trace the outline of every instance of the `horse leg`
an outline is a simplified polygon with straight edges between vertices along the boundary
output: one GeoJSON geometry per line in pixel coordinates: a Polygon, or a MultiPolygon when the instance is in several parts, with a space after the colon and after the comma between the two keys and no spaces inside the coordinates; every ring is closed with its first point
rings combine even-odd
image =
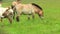
{"type": "Polygon", "coordinates": [[[15,16],[15,10],[13,13],[13,20],[15,16]]]}
{"type": "Polygon", "coordinates": [[[2,17],[0,17],[0,21],[2,22],[2,17]]]}
{"type": "Polygon", "coordinates": [[[34,19],[34,15],[32,15],[33,20],[34,19]]]}
{"type": "Polygon", "coordinates": [[[32,16],[33,20],[35,17],[35,13],[33,13],[32,16]]]}
{"type": "Polygon", "coordinates": [[[28,15],[28,20],[30,20],[30,15],[28,15]]]}
{"type": "Polygon", "coordinates": [[[16,21],[19,22],[19,16],[16,16],[16,21]]]}
{"type": "Polygon", "coordinates": [[[15,17],[16,12],[17,13],[15,8],[13,14],[13,20],[15,17]]]}
{"type": "Polygon", "coordinates": [[[7,16],[7,17],[10,22],[10,24],[12,24],[12,20],[10,16],[7,16]]]}

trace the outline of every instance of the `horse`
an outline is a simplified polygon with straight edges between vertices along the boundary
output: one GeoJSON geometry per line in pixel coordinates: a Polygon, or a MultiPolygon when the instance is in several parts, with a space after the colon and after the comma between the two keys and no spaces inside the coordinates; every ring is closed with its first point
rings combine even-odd
{"type": "Polygon", "coordinates": [[[0,7],[0,13],[1,23],[3,18],[7,18],[8,19],[10,23],[12,23],[12,19],[11,18],[13,15],[13,11],[10,7],[4,8],[5,7],[0,7]]]}
{"type": "Polygon", "coordinates": [[[18,5],[16,2],[15,6],[11,6],[16,10],[17,14],[16,15],[16,19],[19,23],[19,16],[22,14],[28,15],[28,19],[30,19],[30,15],[32,15],[32,19],[33,17],[34,19],[35,13],[38,14],[41,19],[43,18],[43,9],[38,5],[34,3],[28,4],[23,4],[19,3],[18,5]]]}

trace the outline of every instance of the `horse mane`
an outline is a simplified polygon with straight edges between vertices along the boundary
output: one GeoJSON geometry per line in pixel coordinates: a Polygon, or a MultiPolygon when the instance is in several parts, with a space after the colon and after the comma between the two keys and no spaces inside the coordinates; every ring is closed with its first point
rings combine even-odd
{"type": "Polygon", "coordinates": [[[37,7],[42,10],[43,10],[40,6],[34,3],[31,4],[37,7]]]}

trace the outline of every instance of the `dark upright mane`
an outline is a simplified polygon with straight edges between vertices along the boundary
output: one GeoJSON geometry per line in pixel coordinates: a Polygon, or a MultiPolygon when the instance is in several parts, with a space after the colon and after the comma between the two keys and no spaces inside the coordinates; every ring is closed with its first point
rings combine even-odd
{"type": "Polygon", "coordinates": [[[31,4],[37,7],[42,10],[43,10],[40,6],[34,3],[31,4]]]}

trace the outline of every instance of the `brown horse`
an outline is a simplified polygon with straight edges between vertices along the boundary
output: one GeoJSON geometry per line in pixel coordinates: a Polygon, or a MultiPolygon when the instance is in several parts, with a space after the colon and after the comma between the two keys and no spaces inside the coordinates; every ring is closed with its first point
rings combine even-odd
{"type": "MultiPolygon", "coordinates": [[[[19,21],[19,16],[22,14],[28,15],[28,19],[30,19],[30,16],[31,14],[34,19],[35,13],[39,15],[40,18],[43,18],[43,9],[38,5],[34,3],[28,4],[23,4],[15,2],[17,3],[13,6],[11,6],[15,8],[13,9],[15,9],[17,13],[16,16],[16,20],[19,21]]],[[[14,10],[14,12],[15,12],[15,11],[14,10]]]]}
{"type": "Polygon", "coordinates": [[[13,15],[13,11],[9,6],[8,8],[0,7],[0,14],[1,22],[3,18],[7,18],[10,22],[11,23],[12,23],[12,19],[11,18],[13,15]]]}

